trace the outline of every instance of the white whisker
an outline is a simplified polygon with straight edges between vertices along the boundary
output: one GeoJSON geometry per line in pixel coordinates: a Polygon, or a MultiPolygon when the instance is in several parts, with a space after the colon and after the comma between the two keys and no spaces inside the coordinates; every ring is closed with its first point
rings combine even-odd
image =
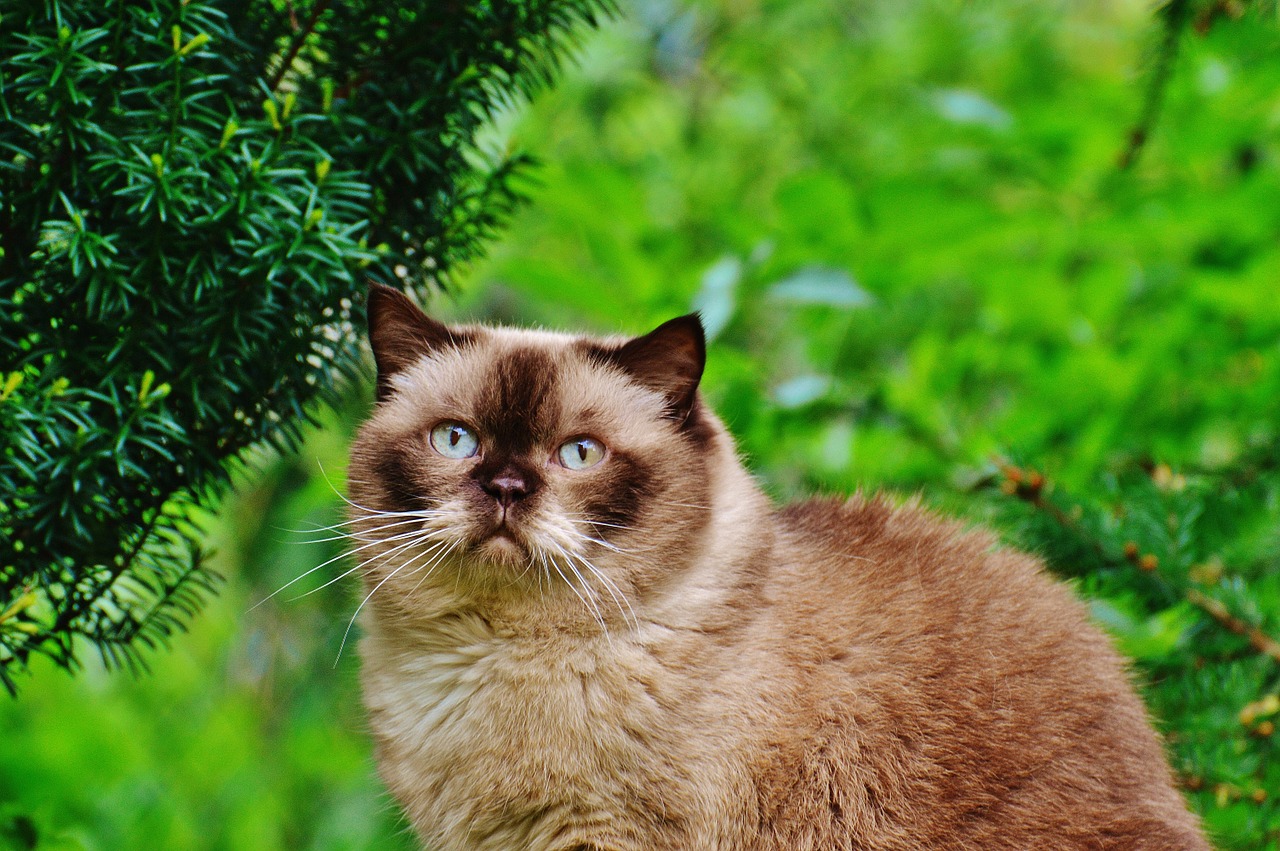
{"type": "Polygon", "coordinates": [[[375,545],[376,541],[364,545],[353,551],[345,551],[304,572],[292,579],[252,606],[248,611],[252,612],[293,585],[336,561],[346,558],[362,550],[375,545]]]}
{"type": "Polygon", "coordinates": [[[618,607],[619,612],[625,621],[630,617],[630,625],[635,629],[639,630],[639,620],[627,597],[611,578],[583,556],[566,551],[566,556],[581,563],[590,573],[599,578],[618,607]],[[626,611],[622,610],[625,604],[626,611]]]}
{"type": "Polygon", "coordinates": [[[392,571],[377,584],[363,599],[353,614],[344,633],[334,664],[336,668],[349,637],[350,632],[363,608],[382,586],[408,566],[423,556],[425,552],[418,554],[392,571]]]}
{"type": "Polygon", "coordinates": [[[598,538],[586,535],[582,535],[578,533],[582,540],[594,543],[604,547],[613,552],[620,554],[628,554],[636,551],[622,549],[611,543],[598,538]]]}
{"type": "Polygon", "coordinates": [[[627,555],[651,552],[657,547],[653,546],[639,547],[622,547],[610,541],[604,539],[603,534],[599,537],[592,535],[584,534],[577,526],[583,525],[628,531],[636,531],[630,527],[593,520],[579,515],[565,514],[565,519],[569,521],[570,525],[569,531],[579,539],[596,544],[619,554],[627,555]]]}
{"type": "MultiPolygon", "coordinates": [[[[574,565],[566,557],[565,566],[569,568],[583,586],[581,593],[573,582],[564,574],[556,560],[552,558],[550,562],[552,566],[564,581],[587,608],[604,632],[607,640],[611,640],[602,614],[596,605],[588,596],[584,596],[584,592],[594,597],[596,593],[590,587],[574,565]]],[[[554,547],[563,555],[567,555],[559,546],[553,543],[554,547]]]]}
{"type": "Polygon", "coordinates": [[[411,590],[408,595],[414,594],[422,584],[431,574],[437,565],[450,555],[453,551],[459,545],[460,541],[443,541],[445,548],[440,554],[435,557],[426,565],[415,569],[414,573],[421,571],[424,566],[427,570],[411,590]]]}
{"type": "Polygon", "coordinates": [[[317,587],[297,596],[289,598],[288,602],[292,602],[328,587],[359,569],[377,560],[391,555],[416,543],[431,540],[437,533],[430,530],[414,529],[384,538],[368,539],[350,536],[352,540],[368,541],[360,546],[345,551],[306,571],[288,582],[252,606],[248,611],[252,611],[270,600],[303,579],[335,562],[355,555],[379,544],[390,544],[399,541],[406,541],[390,550],[364,561],[317,587]]]}
{"type": "Polygon", "coordinates": [[[369,537],[374,533],[382,532],[407,525],[421,526],[424,521],[415,518],[407,520],[403,520],[383,525],[376,528],[354,532],[346,532],[330,537],[302,541],[303,544],[315,544],[341,540],[365,541],[388,540],[369,537]]]}
{"type": "MultiPolygon", "coordinates": [[[[401,512],[390,512],[379,509],[370,508],[359,504],[350,499],[335,488],[328,478],[322,466],[317,459],[317,463],[320,468],[322,478],[338,498],[351,507],[365,512],[369,514],[388,516],[401,516],[418,513],[417,511],[401,512]]],[[[418,510],[421,511],[428,511],[429,509],[418,510]]]]}
{"type": "Polygon", "coordinates": [[[600,526],[617,529],[625,531],[634,531],[633,527],[610,523],[592,518],[587,515],[566,512],[564,516],[572,522],[577,522],[586,523],[593,526],[600,526]]]}
{"type": "Polygon", "coordinates": [[[519,574],[511,578],[505,587],[510,588],[518,585],[528,576],[529,572],[536,567],[531,553],[527,558],[523,567],[519,574]]]}
{"type": "Polygon", "coordinates": [[[446,513],[438,509],[418,509],[407,511],[392,511],[376,509],[362,509],[373,517],[348,517],[329,525],[319,524],[315,525],[310,529],[297,530],[278,527],[280,531],[299,533],[315,531],[334,530],[339,527],[353,524],[370,522],[372,518],[383,517],[399,518],[403,517],[429,519],[446,513]]]}
{"type": "MultiPolygon", "coordinates": [[[[353,567],[317,587],[290,599],[290,602],[322,590],[381,559],[387,559],[399,552],[418,544],[433,540],[425,534],[409,540],[384,553],[376,553],[370,558],[360,562],[353,567]]],[[[426,548],[423,552],[434,552],[441,542],[437,542],[431,546],[426,548]]]]}

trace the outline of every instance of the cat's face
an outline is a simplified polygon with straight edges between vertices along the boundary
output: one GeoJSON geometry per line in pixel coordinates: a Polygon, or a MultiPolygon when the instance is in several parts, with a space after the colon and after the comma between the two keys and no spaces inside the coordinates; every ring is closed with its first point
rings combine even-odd
{"type": "Polygon", "coordinates": [[[399,605],[412,610],[417,595],[448,589],[459,595],[575,594],[579,606],[597,620],[625,614],[628,599],[685,559],[699,528],[706,523],[708,449],[718,429],[695,394],[704,360],[702,329],[695,316],[673,320],[647,336],[629,340],[602,340],[539,332],[475,327],[449,328],[429,319],[399,292],[378,286],[369,295],[370,338],[378,365],[379,404],[353,446],[350,485],[361,540],[372,544],[364,555],[365,583],[384,583],[399,605]]]}

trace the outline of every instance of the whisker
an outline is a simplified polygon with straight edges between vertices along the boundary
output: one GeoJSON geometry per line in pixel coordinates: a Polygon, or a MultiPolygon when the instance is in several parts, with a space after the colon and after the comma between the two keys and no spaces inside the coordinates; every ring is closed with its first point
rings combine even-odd
{"type": "Polygon", "coordinates": [[[608,637],[607,626],[601,609],[598,602],[599,593],[579,570],[575,564],[576,559],[573,554],[557,544],[553,544],[565,559],[565,563],[582,585],[584,592],[589,594],[589,604],[596,619],[608,637]]]}
{"type": "Polygon", "coordinates": [[[571,525],[566,531],[570,532],[580,540],[592,542],[619,554],[637,554],[654,551],[657,546],[633,547],[622,547],[600,537],[585,534],[573,524],[583,524],[591,526],[599,526],[626,531],[636,531],[631,527],[623,526],[584,518],[582,515],[576,515],[566,514],[565,517],[571,525]]]}
{"type": "Polygon", "coordinates": [[[387,512],[380,509],[376,509],[363,506],[355,502],[337,490],[329,480],[323,467],[317,458],[317,464],[321,471],[321,477],[333,492],[340,499],[345,503],[350,506],[370,514],[380,515],[395,514],[407,514],[413,512],[387,512]]]}
{"type": "MultiPolygon", "coordinates": [[[[335,669],[339,662],[350,633],[361,611],[378,590],[390,580],[415,561],[423,557],[426,553],[431,552],[432,547],[418,554],[398,567],[381,580],[364,598],[354,612],[343,635],[334,665],[335,669]]],[[[437,547],[446,542],[437,542],[437,547]]]]}
{"type": "Polygon", "coordinates": [[[531,554],[526,559],[525,563],[520,573],[513,577],[504,587],[509,588],[514,587],[520,584],[535,566],[534,561],[531,554]]]}
{"type": "Polygon", "coordinates": [[[293,585],[336,561],[349,557],[363,550],[376,545],[380,541],[375,541],[363,545],[355,550],[343,552],[306,571],[292,579],[252,606],[247,611],[251,612],[272,599],[293,585]]]}
{"type": "MultiPolygon", "coordinates": [[[[407,540],[408,544],[395,547],[389,553],[383,554],[384,557],[398,551],[416,540],[427,540],[435,533],[430,530],[416,529],[385,538],[371,540],[353,549],[346,550],[297,576],[252,606],[249,611],[254,610],[305,578],[339,560],[350,557],[379,544],[393,543],[397,541],[407,540]]],[[[316,588],[296,597],[290,598],[290,602],[325,588],[348,575],[355,570],[372,562],[372,558],[316,588]]]]}
{"type": "Polygon", "coordinates": [[[384,543],[389,543],[420,535],[428,537],[437,536],[444,533],[440,530],[425,528],[420,524],[416,524],[407,531],[402,530],[393,535],[382,537],[371,537],[360,535],[351,535],[346,537],[350,540],[368,542],[361,547],[347,552],[349,554],[357,552],[369,544],[384,543]]]}
{"type": "Polygon", "coordinates": [[[377,513],[376,509],[371,509],[356,503],[343,494],[333,485],[318,458],[317,465],[321,472],[321,477],[337,497],[349,506],[371,513],[377,513]]]}
{"type": "Polygon", "coordinates": [[[283,529],[279,531],[303,533],[309,532],[336,532],[344,526],[355,526],[359,523],[367,523],[378,522],[382,517],[391,520],[396,520],[403,517],[409,520],[432,520],[444,516],[444,512],[434,508],[421,508],[414,511],[380,511],[380,509],[370,508],[365,510],[367,517],[348,517],[344,520],[340,520],[327,526],[317,525],[308,529],[283,529]]]}
{"type": "Polygon", "coordinates": [[[609,542],[588,535],[584,535],[575,532],[582,540],[598,544],[613,552],[621,554],[633,553],[635,550],[625,550],[609,542]]]}
{"type": "MultiPolygon", "coordinates": [[[[431,540],[428,536],[424,535],[405,542],[384,553],[376,553],[370,558],[360,562],[353,567],[317,587],[290,599],[291,602],[327,588],[359,570],[381,559],[386,559],[416,544],[431,540]]],[[[429,547],[425,548],[423,552],[433,552],[442,542],[438,542],[429,547]]]]}
{"type": "Polygon", "coordinates": [[[384,578],[366,595],[353,614],[344,633],[333,667],[336,668],[339,662],[349,636],[350,632],[354,625],[356,619],[364,606],[383,585],[403,569],[407,565],[401,565],[384,578]]]}
{"type": "Polygon", "coordinates": [[[592,518],[589,515],[565,512],[564,516],[572,522],[580,522],[595,526],[602,526],[627,531],[634,531],[633,527],[610,523],[592,518]]]}
{"type": "Polygon", "coordinates": [[[570,528],[563,530],[574,536],[577,540],[594,543],[618,554],[625,555],[636,555],[656,550],[657,546],[634,547],[624,548],[601,538],[586,534],[575,528],[570,528]]]}
{"type": "MultiPolygon", "coordinates": [[[[442,509],[434,508],[422,508],[407,510],[394,510],[367,508],[361,507],[360,510],[375,516],[397,517],[414,516],[430,517],[442,513],[442,509]]],[[[353,523],[363,522],[368,518],[345,516],[332,525],[345,525],[353,523]]],[[[329,528],[329,526],[321,524],[320,528],[329,528]]]]}
{"type": "MultiPolygon", "coordinates": [[[[299,543],[306,544],[315,544],[347,539],[354,540],[369,540],[365,535],[411,524],[422,524],[426,519],[410,518],[380,525],[375,528],[355,532],[334,530],[329,531],[338,531],[338,534],[328,537],[305,540],[299,543]]],[[[359,522],[369,523],[371,519],[363,518],[359,522]]]]}
{"type": "MultiPolygon", "coordinates": [[[[430,561],[426,567],[426,571],[409,593],[411,595],[416,592],[421,585],[431,574],[437,565],[451,554],[458,546],[461,542],[456,540],[451,542],[447,541],[441,542],[446,544],[444,551],[430,561]]],[[[423,568],[416,568],[414,572],[417,572],[423,568]]]]}
{"type": "Polygon", "coordinates": [[[414,587],[415,591],[430,574],[442,556],[451,549],[451,544],[447,541],[440,541],[422,552],[415,555],[402,565],[401,570],[426,556],[428,557],[405,575],[411,577],[425,570],[426,572],[414,587]]]}
{"type": "Polygon", "coordinates": [[[590,573],[599,578],[618,607],[620,613],[625,621],[630,613],[630,624],[634,629],[639,630],[639,620],[627,597],[613,580],[605,573],[584,557],[578,554],[566,552],[566,556],[577,561],[585,567],[590,573]],[[625,603],[626,611],[622,611],[625,603]]]}
{"type": "Polygon", "coordinates": [[[328,525],[317,524],[308,529],[290,529],[283,527],[275,527],[280,531],[301,534],[319,531],[335,531],[344,526],[362,523],[368,523],[382,517],[390,518],[433,519],[447,513],[438,509],[419,509],[408,511],[389,511],[373,509],[365,509],[373,517],[349,517],[328,525]]]}
{"type": "MultiPolygon", "coordinates": [[[[574,584],[561,570],[557,561],[553,558],[550,563],[560,577],[583,603],[591,613],[604,632],[607,640],[609,640],[609,634],[601,613],[598,609],[574,584]]],[[[585,580],[573,565],[566,560],[566,565],[584,585],[584,591],[591,591],[585,580]]],[[[563,554],[563,550],[558,545],[552,544],[563,554]]]]}

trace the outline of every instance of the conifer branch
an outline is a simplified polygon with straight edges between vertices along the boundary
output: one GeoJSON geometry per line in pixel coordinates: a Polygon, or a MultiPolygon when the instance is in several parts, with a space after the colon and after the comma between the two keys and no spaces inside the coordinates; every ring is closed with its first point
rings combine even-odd
{"type": "Polygon", "coordinates": [[[296,15],[291,3],[289,9],[291,22],[296,30],[288,48],[282,57],[280,64],[268,85],[268,89],[273,92],[277,91],[297,57],[306,40],[314,30],[319,20],[330,5],[330,0],[319,0],[306,22],[301,28],[297,28],[296,15]]]}
{"type": "Polygon", "coordinates": [[[1001,492],[1031,506],[1086,543],[1101,562],[1113,567],[1129,564],[1156,580],[1172,596],[1179,596],[1209,616],[1214,623],[1232,633],[1245,637],[1253,650],[1280,663],[1280,642],[1268,635],[1260,628],[1235,617],[1224,604],[1193,587],[1179,591],[1159,574],[1159,560],[1151,552],[1146,552],[1134,541],[1125,542],[1118,559],[1104,544],[1082,527],[1077,518],[1045,497],[1050,484],[1041,473],[1003,462],[1001,467],[1001,492]]]}
{"type": "Polygon", "coordinates": [[[1126,145],[1118,159],[1118,165],[1121,170],[1128,170],[1136,163],[1150,136],[1160,116],[1169,82],[1177,60],[1182,33],[1190,16],[1191,0],[1169,0],[1160,11],[1162,30],[1161,40],[1144,95],[1138,119],[1129,132],[1126,145]]]}
{"type": "Polygon", "coordinates": [[[1280,642],[1268,635],[1260,629],[1245,622],[1234,616],[1222,602],[1209,597],[1195,588],[1186,591],[1186,598],[1195,606],[1206,613],[1217,623],[1231,632],[1246,638],[1251,646],[1258,652],[1268,656],[1280,664],[1280,642]]]}
{"type": "Polygon", "coordinates": [[[179,544],[193,540],[183,508],[206,504],[227,483],[229,466],[251,445],[293,448],[312,407],[339,399],[344,381],[362,368],[353,316],[368,276],[420,287],[443,285],[507,219],[516,203],[520,156],[478,167],[475,139],[496,107],[546,84],[574,30],[592,25],[609,0],[405,0],[390,10],[376,3],[316,1],[303,21],[266,3],[219,4],[206,0],[159,0],[150,4],[56,4],[19,0],[6,6],[0,41],[0,146],[7,153],[0,174],[0,231],[0,432],[8,441],[0,457],[0,612],[32,593],[40,602],[0,620],[0,681],[9,689],[33,652],[71,669],[83,645],[97,646],[107,660],[141,668],[140,652],[161,643],[191,617],[217,580],[193,549],[184,560],[179,544]],[[335,88],[354,80],[375,94],[334,108],[335,88]],[[266,76],[271,98],[258,98],[266,76]]]}

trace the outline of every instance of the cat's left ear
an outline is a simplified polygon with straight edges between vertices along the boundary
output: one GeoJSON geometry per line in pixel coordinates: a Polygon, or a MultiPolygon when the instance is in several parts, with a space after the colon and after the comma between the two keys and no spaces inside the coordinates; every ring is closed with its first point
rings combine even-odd
{"type": "Polygon", "coordinates": [[[611,354],[610,359],[643,385],[663,393],[668,402],[667,416],[683,424],[688,420],[696,399],[696,392],[705,364],[706,351],[704,330],[698,314],[692,313],[667,321],[646,335],[632,339],[611,354]]]}
{"type": "Polygon", "coordinates": [[[390,287],[376,283],[371,285],[368,296],[367,315],[369,337],[377,368],[377,400],[384,401],[392,392],[391,377],[433,351],[445,345],[459,346],[465,341],[464,337],[443,324],[427,316],[403,293],[390,287]]]}

